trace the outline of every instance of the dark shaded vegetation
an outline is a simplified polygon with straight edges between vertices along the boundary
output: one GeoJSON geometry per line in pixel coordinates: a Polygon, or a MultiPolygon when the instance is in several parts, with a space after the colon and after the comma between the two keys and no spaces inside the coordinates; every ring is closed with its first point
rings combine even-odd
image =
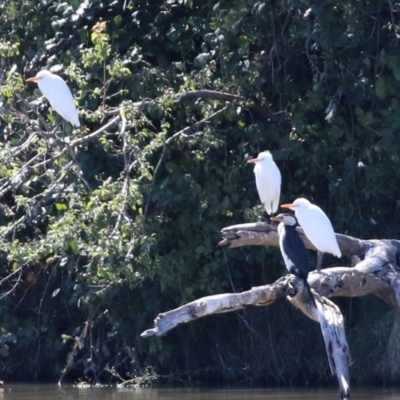
{"type": "MultiPolygon", "coordinates": [[[[4,0],[0,5],[0,102],[0,237],[1,241],[0,376],[9,379],[59,379],[63,370],[65,378],[106,381],[137,376],[159,376],[162,382],[207,382],[274,383],[325,382],[330,374],[318,326],[283,302],[266,309],[247,309],[236,314],[214,317],[180,328],[159,339],[140,340],[139,335],[160,311],[171,309],[201,296],[228,291],[239,291],[274,280],[285,273],[278,249],[253,248],[226,250],[217,247],[221,227],[258,219],[260,212],[252,169],[245,159],[269,148],[283,175],[282,202],[305,196],[324,208],[337,231],[364,238],[399,238],[400,92],[399,4],[388,1],[349,1],[343,4],[326,0],[314,4],[307,1],[154,1],[134,0],[70,2],[4,0]],[[69,147],[54,142],[54,138],[72,135],[55,128],[60,119],[36,91],[23,80],[47,66],[67,79],[77,101],[82,124],[93,132],[120,114],[118,123],[89,142],[69,147]],[[244,101],[180,100],[178,96],[189,91],[208,89],[242,96],[244,101]],[[47,128],[37,118],[35,106],[47,122],[47,128]],[[176,133],[191,125],[192,129],[168,141],[176,133]],[[31,109],[22,99],[35,103],[31,109]]],[[[398,381],[398,314],[374,298],[337,300],[346,317],[347,331],[353,359],[352,377],[362,382],[398,381]]],[[[83,137],[89,132],[79,131],[73,139],[83,137]]]]}

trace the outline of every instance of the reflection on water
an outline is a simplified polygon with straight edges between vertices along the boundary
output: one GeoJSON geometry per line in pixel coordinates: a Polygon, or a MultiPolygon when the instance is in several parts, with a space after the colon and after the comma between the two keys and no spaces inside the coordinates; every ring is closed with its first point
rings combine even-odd
{"type": "MultiPolygon", "coordinates": [[[[127,389],[118,389],[114,387],[92,388],[78,388],[70,386],[44,385],[36,385],[6,384],[0,399],[9,400],[70,400],[74,399],[85,400],[196,400],[331,400],[338,400],[338,390],[330,389],[241,389],[156,389],[149,388],[127,389]]],[[[398,400],[400,393],[400,388],[383,389],[378,388],[370,389],[355,389],[351,392],[353,400],[398,400]]]]}

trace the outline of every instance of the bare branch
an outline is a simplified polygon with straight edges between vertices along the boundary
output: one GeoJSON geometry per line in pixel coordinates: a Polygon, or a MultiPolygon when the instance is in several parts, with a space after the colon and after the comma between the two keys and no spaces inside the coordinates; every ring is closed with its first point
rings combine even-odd
{"type": "Polygon", "coordinates": [[[350,355],[344,328],[343,317],[338,307],[329,300],[317,294],[315,296],[317,307],[314,307],[304,286],[302,281],[292,275],[286,275],[272,284],[254,288],[241,293],[225,294],[204,297],[173,310],[158,315],[154,322],[154,328],[147,330],[141,334],[142,337],[159,336],[179,325],[212,314],[229,312],[241,309],[248,305],[268,305],[272,303],[278,298],[286,296],[292,304],[300,310],[308,317],[319,323],[324,338],[327,355],[332,374],[337,376],[342,399],[349,399],[349,371],[350,355]]]}
{"type": "Polygon", "coordinates": [[[280,112],[274,113],[265,105],[258,104],[254,104],[250,101],[244,97],[224,92],[215,91],[211,90],[196,90],[194,91],[190,91],[184,94],[180,94],[176,96],[175,102],[178,103],[183,101],[200,99],[207,100],[216,100],[228,102],[233,103],[239,103],[246,109],[255,114],[268,119],[272,121],[277,121],[282,119],[282,117],[286,118],[285,112],[280,112]]]}
{"type": "Polygon", "coordinates": [[[108,123],[103,126],[96,131],[81,138],[78,138],[70,142],[69,146],[72,147],[76,147],[90,142],[95,139],[99,138],[106,130],[112,127],[118,123],[120,121],[121,117],[120,115],[116,115],[115,117],[111,119],[108,123]]]}
{"type": "Polygon", "coordinates": [[[22,276],[22,268],[20,267],[13,272],[8,275],[7,277],[3,278],[0,282],[0,284],[4,283],[5,281],[9,279],[16,274],[19,273],[19,275],[16,282],[13,285],[11,289],[6,292],[1,294],[0,297],[1,300],[14,292],[18,286],[21,280],[22,276]]]}
{"type": "Polygon", "coordinates": [[[176,102],[181,102],[187,100],[196,100],[200,98],[210,100],[216,100],[232,102],[237,101],[246,102],[246,99],[243,97],[224,92],[222,92],[211,90],[198,90],[194,91],[190,91],[184,94],[180,94],[176,96],[176,102]]]}
{"type": "Polygon", "coordinates": [[[3,196],[7,191],[11,190],[14,186],[18,186],[24,182],[25,175],[28,173],[29,169],[34,169],[34,167],[30,165],[43,155],[42,153],[38,153],[37,155],[33,157],[24,164],[19,170],[6,180],[5,181],[0,188],[0,196],[3,196]]]}
{"type": "Polygon", "coordinates": [[[248,305],[263,306],[271,304],[278,298],[284,297],[289,294],[289,283],[290,276],[288,275],[279,279],[272,284],[251,288],[250,290],[239,293],[221,294],[204,297],[189,303],[174,310],[159,314],[154,322],[154,328],[147,330],[141,334],[142,337],[159,336],[172,329],[182,323],[186,323],[205,316],[217,313],[225,313],[241,309],[248,305]]]}
{"type": "MultiPolygon", "coordinates": [[[[277,232],[277,225],[273,224],[263,223],[257,222],[259,223],[248,223],[230,226],[222,229],[221,232],[223,239],[219,242],[219,246],[227,246],[231,248],[253,245],[268,246],[279,246],[279,240],[277,232]]],[[[373,241],[364,241],[350,236],[339,234],[335,234],[341,251],[345,255],[357,255],[362,258],[368,250],[374,246],[373,241]]],[[[307,238],[301,228],[297,228],[298,231],[307,249],[315,250],[316,249],[307,238]]]]}
{"type": "Polygon", "coordinates": [[[29,102],[23,97],[19,94],[17,92],[16,96],[21,103],[28,109],[32,111],[33,111],[36,116],[40,121],[45,128],[46,133],[47,132],[51,132],[50,131],[46,122],[42,115],[41,115],[37,109],[33,104],[29,102]]]}
{"type": "Polygon", "coordinates": [[[84,324],[84,325],[80,334],[79,337],[75,337],[75,342],[72,350],[69,354],[67,360],[67,364],[63,370],[61,371],[61,375],[58,382],[58,385],[61,386],[64,377],[71,368],[72,368],[75,354],[77,353],[80,348],[82,342],[86,337],[90,328],[90,319],[88,319],[84,324]]]}
{"type": "MultiPolygon", "coordinates": [[[[37,210],[41,207],[54,192],[57,187],[61,183],[68,173],[70,168],[74,164],[74,160],[71,160],[63,169],[60,174],[59,178],[54,182],[43,192],[38,194],[30,199],[30,201],[35,200],[39,201],[33,206],[32,210],[37,210]]],[[[5,237],[15,229],[20,224],[28,218],[31,212],[25,214],[16,221],[10,226],[1,231],[0,236],[5,237]]]]}

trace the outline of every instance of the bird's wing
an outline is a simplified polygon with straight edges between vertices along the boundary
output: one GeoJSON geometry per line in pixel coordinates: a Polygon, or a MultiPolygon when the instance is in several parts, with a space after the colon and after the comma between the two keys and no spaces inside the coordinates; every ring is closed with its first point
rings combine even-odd
{"type": "Polygon", "coordinates": [[[274,163],[274,167],[272,171],[272,175],[275,177],[273,179],[274,183],[271,188],[274,194],[272,204],[272,212],[275,212],[274,213],[278,210],[280,202],[281,182],[281,174],[279,168],[274,163]]]}
{"type": "Polygon", "coordinates": [[[332,225],[329,219],[326,215],[320,208],[315,206],[316,207],[310,207],[308,211],[303,215],[299,216],[298,220],[306,236],[317,249],[322,252],[327,252],[341,258],[341,254],[332,225]]]}
{"type": "Polygon", "coordinates": [[[65,81],[58,77],[60,79],[54,79],[49,86],[46,85],[40,86],[40,89],[44,95],[48,100],[50,104],[55,110],[59,114],[66,120],[72,124],[78,127],[80,126],[79,118],[77,112],[73,97],[71,92],[68,86],[65,81]]]}
{"type": "Polygon", "coordinates": [[[286,227],[286,232],[287,238],[283,242],[283,247],[285,252],[289,258],[300,271],[302,271],[306,278],[309,270],[309,262],[308,253],[306,248],[297,231],[294,227],[286,227]]]}
{"type": "Polygon", "coordinates": [[[256,185],[260,200],[266,210],[268,214],[272,214],[278,210],[280,197],[281,183],[281,175],[279,170],[274,163],[271,168],[255,168],[256,185]]]}

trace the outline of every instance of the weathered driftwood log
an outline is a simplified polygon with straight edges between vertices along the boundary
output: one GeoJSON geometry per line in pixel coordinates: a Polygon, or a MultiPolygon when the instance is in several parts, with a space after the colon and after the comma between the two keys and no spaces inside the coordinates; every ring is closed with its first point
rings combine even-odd
{"type": "MultiPolygon", "coordinates": [[[[308,281],[313,289],[322,296],[329,297],[341,296],[348,297],[358,297],[372,294],[382,299],[395,308],[400,308],[400,268],[398,264],[400,252],[400,241],[391,239],[373,240],[364,240],[341,234],[336,234],[339,246],[344,257],[348,257],[352,267],[334,267],[324,269],[321,274],[314,272],[310,273],[308,281]]],[[[276,225],[261,223],[249,223],[223,228],[221,232],[223,239],[219,242],[219,246],[226,246],[232,248],[251,245],[274,246],[279,246],[276,225]]],[[[316,250],[305,236],[301,228],[297,228],[307,249],[316,250]]]]}
{"type": "MultiPolygon", "coordinates": [[[[285,297],[308,317],[319,322],[324,340],[331,372],[336,375],[339,383],[341,399],[349,398],[349,371],[350,355],[345,334],[342,314],[337,306],[327,298],[337,296],[356,297],[372,294],[382,299],[396,308],[400,308],[400,280],[398,263],[400,251],[400,240],[363,240],[345,235],[336,234],[343,257],[348,257],[350,267],[345,266],[326,268],[319,273],[315,271],[310,273],[308,280],[315,294],[317,307],[313,306],[305,292],[302,282],[292,275],[287,275],[268,285],[253,288],[242,293],[222,294],[201,298],[178,308],[158,315],[154,322],[154,328],[142,332],[142,338],[154,335],[158,336],[179,325],[209,315],[237,310],[249,305],[266,306],[274,302],[277,298],[285,297]]],[[[251,245],[279,246],[276,225],[264,223],[250,223],[232,226],[222,229],[222,240],[218,245],[232,248],[251,245]]],[[[316,250],[307,239],[299,227],[299,232],[307,248],[316,250]]]]}
{"type": "Polygon", "coordinates": [[[336,375],[340,390],[340,395],[341,399],[349,399],[350,395],[349,390],[349,367],[351,359],[344,328],[344,320],[339,308],[334,303],[318,294],[315,295],[316,303],[317,307],[310,307],[309,297],[306,291],[304,290],[293,297],[288,296],[289,301],[306,315],[320,324],[320,326],[332,375],[336,375]]]}
{"type": "Polygon", "coordinates": [[[259,286],[241,293],[223,294],[204,297],[173,310],[158,315],[154,322],[154,328],[147,330],[141,334],[142,337],[159,336],[179,325],[212,314],[229,312],[241,309],[248,305],[265,306],[273,303],[277,298],[288,297],[292,303],[306,315],[320,324],[323,335],[329,363],[332,374],[336,375],[338,380],[342,399],[347,399],[349,395],[349,375],[348,368],[350,356],[345,334],[342,314],[337,306],[326,298],[316,294],[317,308],[313,306],[301,280],[292,275],[286,275],[270,285],[259,286]]]}

